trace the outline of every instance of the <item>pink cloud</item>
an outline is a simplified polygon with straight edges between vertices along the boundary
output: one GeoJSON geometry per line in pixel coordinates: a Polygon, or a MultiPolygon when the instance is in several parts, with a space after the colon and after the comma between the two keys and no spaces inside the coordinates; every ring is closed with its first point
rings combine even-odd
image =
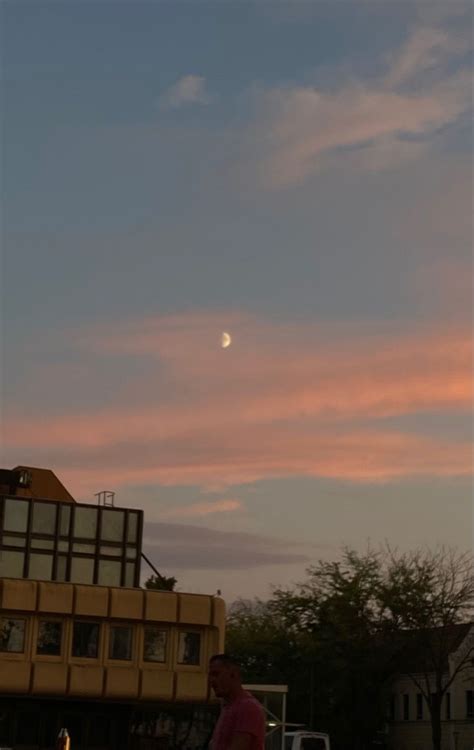
{"type": "Polygon", "coordinates": [[[433,412],[470,414],[472,407],[472,338],[470,329],[420,329],[407,332],[362,330],[352,325],[272,325],[255,317],[219,314],[151,318],[82,336],[82,347],[101,351],[113,362],[114,353],[142,358],[148,379],[139,381],[139,393],[124,406],[122,401],[108,408],[53,417],[18,417],[4,420],[5,450],[14,462],[54,465],[77,491],[96,491],[99,486],[150,483],[193,485],[222,488],[263,478],[301,475],[337,478],[349,481],[386,481],[408,476],[449,476],[470,474],[473,465],[469,444],[387,428],[385,419],[433,412]],[[233,345],[225,351],[219,347],[219,333],[225,325],[233,334],[233,345]]]}
{"type": "Polygon", "coordinates": [[[169,519],[186,518],[190,519],[204,517],[211,515],[238,511],[243,509],[243,505],[239,500],[233,499],[222,499],[218,500],[197,502],[189,505],[164,509],[160,514],[160,519],[169,519]]]}

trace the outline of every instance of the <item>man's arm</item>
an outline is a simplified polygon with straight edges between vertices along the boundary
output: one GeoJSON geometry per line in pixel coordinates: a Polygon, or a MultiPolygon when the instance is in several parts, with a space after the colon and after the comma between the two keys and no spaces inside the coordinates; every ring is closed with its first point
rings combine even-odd
{"type": "Polygon", "coordinates": [[[228,750],[250,750],[252,743],[252,734],[244,732],[236,732],[233,736],[231,743],[229,745],[228,750]]]}

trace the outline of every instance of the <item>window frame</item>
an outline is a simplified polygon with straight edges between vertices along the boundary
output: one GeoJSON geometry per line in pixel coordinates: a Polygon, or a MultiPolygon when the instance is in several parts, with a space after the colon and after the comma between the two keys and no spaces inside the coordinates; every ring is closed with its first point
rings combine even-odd
{"type": "Polygon", "coordinates": [[[178,669],[198,670],[202,669],[205,658],[204,647],[205,645],[204,630],[192,627],[187,629],[181,628],[177,629],[176,650],[176,665],[178,669]],[[200,636],[199,659],[198,663],[191,663],[180,660],[181,639],[188,634],[196,634],[200,636]]]}
{"type": "Polygon", "coordinates": [[[118,622],[112,622],[108,624],[107,632],[106,657],[107,662],[116,665],[128,666],[133,665],[136,661],[136,649],[137,641],[135,624],[128,622],[118,622]],[[112,635],[112,631],[119,628],[123,629],[127,629],[131,631],[130,654],[130,658],[118,658],[111,655],[112,642],[113,640],[112,635]]]}
{"type": "Polygon", "coordinates": [[[28,641],[29,619],[28,617],[14,613],[13,614],[3,613],[0,616],[0,627],[2,620],[16,620],[24,622],[22,649],[13,651],[5,650],[0,649],[1,658],[20,658],[26,655],[28,648],[28,641]]]}
{"type": "Polygon", "coordinates": [[[35,628],[33,656],[34,660],[58,662],[64,661],[65,655],[65,647],[67,622],[64,618],[56,617],[51,617],[39,615],[37,618],[35,628]],[[61,626],[60,647],[58,654],[43,654],[38,652],[38,643],[40,632],[40,627],[42,622],[51,623],[57,623],[61,626]]]}
{"type": "Polygon", "coordinates": [[[103,638],[104,622],[93,618],[89,619],[80,617],[81,618],[73,618],[71,624],[71,636],[69,654],[70,663],[81,663],[90,664],[101,660],[103,653],[103,638]],[[97,652],[96,656],[89,656],[77,655],[73,653],[74,645],[75,627],[82,625],[94,625],[98,627],[97,648],[97,652]]]}
{"type": "Polygon", "coordinates": [[[154,667],[159,668],[163,668],[169,665],[170,658],[172,647],[172,633],[170,628],[162,625],[159,623],[151,623],[143,623],[140,653],[140,660],[142,664],[147,666],[147,668],[154,667]],[[166,637],[164,649],[164,660],[161,661],[145,658],[145,647],[146,631],[151,629],[153,629],[160,632],[165,633],[166,637]]]}

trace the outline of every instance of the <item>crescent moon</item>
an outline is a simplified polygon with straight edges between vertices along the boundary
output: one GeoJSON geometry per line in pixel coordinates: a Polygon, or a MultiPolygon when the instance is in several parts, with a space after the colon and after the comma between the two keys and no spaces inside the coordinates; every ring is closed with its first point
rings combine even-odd
{"type": "Polygon", "coordinates": [[[221,347],[223,348],[227,348],[231,345],[232,339],[229,333],[225,332],[223,332],[221,338],[221,347]]]}

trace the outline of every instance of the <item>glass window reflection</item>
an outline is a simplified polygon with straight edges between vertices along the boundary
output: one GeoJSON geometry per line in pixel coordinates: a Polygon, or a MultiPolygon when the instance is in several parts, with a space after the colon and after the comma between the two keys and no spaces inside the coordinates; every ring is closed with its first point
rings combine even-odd
{"type": "Polygon", "coordinates": [[[0,652],[18,653],[22,653],[24,650],[26,623],[25,619],[17,618],[2,617],[0,621],[0,652]]]}
{"type": "Polygon", "coordinates": [[[131,660],[132,650],[132,628],[127,626],[112,626],[110,629],[109,652],[109,658],[116,660],[131,660]]]}
{"type": "Polygon", "coordinates": [[[88,658],[98,658],[99,637],[100,627],[98,623],[84,622],[74,622],[73,633],[72,655],[75,657],[88,658]]]}
{"type": "Polygon", "coordinates": [[[57,505],[54,503],[47,503],[36,501],[32,502],[32,529],[33,533],[55,535],[57,505]]]}
{"type": "Polygon", "coordinates": [[[113,586],[121,586],[121,571],[122,565],[120,561],[100,559],[99,562],[99,567],[98,582],[100,585],[113,586]]]}
{"type": "Polygon", "coordinates": [[[101,538],[105,541],[123,542],[124,524],[125,515],[124,511],[104,509],[102,512],[102,517],[101,538]]]}
{"type": "Polygon", "coordinates": [[[61,655],[62,624],[58,621],[48,621],[44,620],[39,623],[37,642],[37,647],[36,651],[38,655],[61,655]]]}
{"type": "Polygon", "coordinates": [[[94,575],[94,558],[72,557],[71,564],[71,571],[70,578],[71,582],[75,583],[92,584],[94,575]]]}
{"type": "Polygon", "coordinates": [[[22,532],[26,532],[27,528],[29,502],[16,499],[7,498],[5,501],[4,512],[4,531],[22,532]]]}
{"type": "Polygon", "coordinates": [[[28,577],[31,579],[46,580],[51,580],[52,578],[53,555],[36,553],[30,553],[28,577]]]}
{"type": "Polygon", "coordinates": [[[191,631],[189,632],[182,632],[179,634],[178,653],[178,663],[185,665],[199,665],[200,661],[201,639],[200,633],[191,631]]]}
{"type": "Polygon", "coordinates": [[[18,578],[23,577],[24,564],[25,556],[24,552],[5,550],[0,550],[0,577],[5,577],[18,578]]]}
{"type": "Polygon", "coordinates": [[[93,507],[75,507],[74,528],[74,536],[76,537],[88,539],[95,539],[97,532],[97,508],[93,507]]]}

